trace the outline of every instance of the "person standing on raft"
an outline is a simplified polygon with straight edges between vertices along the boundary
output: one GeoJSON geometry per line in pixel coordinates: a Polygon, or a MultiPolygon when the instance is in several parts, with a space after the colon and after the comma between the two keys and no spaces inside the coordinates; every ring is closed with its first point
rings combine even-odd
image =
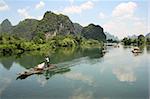
{"type": "Polygon", "coordinates": [[[39,64],[36,68],[35,66],[35,69],[40,69],[41,70],[45,68],[49,67],[50,63],[50,61],[48,57],[46,57],[43,63],[39,64]]]}
{"type": "Polygon", "coordinates": [[[50,61],[50,60],[47,56],[45,59],[45,67],[49,67],[50,61]]]}

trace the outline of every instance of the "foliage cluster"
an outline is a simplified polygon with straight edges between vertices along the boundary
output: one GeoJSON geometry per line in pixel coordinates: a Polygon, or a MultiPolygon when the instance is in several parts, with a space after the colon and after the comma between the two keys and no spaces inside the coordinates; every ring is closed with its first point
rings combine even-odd
{"type": "Polygon", "coordinates": [[[40,39],[36,38],[38,39],[29,40],[21,38],[20,38],[17,36],[16,36],[5,34],[1,35],[0,36],[0,52],[6,54],[13,54],[22,53],[26,51],[49,51],[60,48],[79,47],[85,47],[89,46],[87,47],[98,46],[102,46],[101,42],[98,42],[100,41],[90,39],[88,40],[82,37],[78,36],[69,35],[63,36],[62,35],[56,36],[52,37],[54,38],[50,38],[47,40],[43,39],[39,37],[40,39]]]}
{"type": "Polygon", "coordinates": [[[123,44],[126,45],[138,45],[138,46],[146,44],[150,44],[150,38],[147,38],[142,35],[139,35],[138,38],[129,38],[125,37],[122,41],[123,44]]]}

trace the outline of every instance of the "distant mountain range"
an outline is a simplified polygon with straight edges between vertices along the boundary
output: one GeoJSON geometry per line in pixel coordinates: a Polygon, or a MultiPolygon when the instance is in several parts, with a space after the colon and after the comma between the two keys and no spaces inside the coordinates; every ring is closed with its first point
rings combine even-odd
{"type": "Polygon", "coordinates": [[[128,36],[128,38],[135,39],[139,38],[138,37],[138,35],[131,35],[133,36],[128,36]]]}
{"type": "Polygon", "coordinates": [[[104,41],[106,40],[106,35],[105,35],[102,27],[98,25],[90,24],[88,26],[84,27],[77,23],[73,23],[69,18],[68,16],[61,14],[56,14],[50,11],[47,11],[44,15],[42,19],[41,20],[31,19],[26,19],[22,21],[18,24],[14,26],[12,26],[11,22],[7,19],[4,20],[0,25],[0,34],[5,33],[11,34],[28,39],[32,39],[37,36],[40,35],[44,35],[46,39],[47,38],[59,35],[65,35],[69,34],[76,35],[80,35],[86,38],[91,39],[99,40],[104,41]]]}
{"type": "Polygon", "coordinates": [[[10,33],[13,27],[11,23],[8,19],[6,19],[1,23],[0,28],[0,33],[10,33]]]}
{"type": "MultiPolygon", "coordinates": [[[[131,35],[133,36],[128,36],[128,38],[135,39],[137,39],[139,35],[131,35]]],[[[144,36],[147,38],[150,38],[150,33],[148,33],[144,36]]]]}
{"type": "Polygon", "coordinates": [[[150,38],[150,33],[149,33],[145,35],[146,38],[150,38]]]}
{"type": "Polygon", "coordinates": [[[112,39],[114,41],[119,41],[118,37],[111,34],[107,32],[105,32],[106,38],[106,40],[108,40],[112,39]]]}

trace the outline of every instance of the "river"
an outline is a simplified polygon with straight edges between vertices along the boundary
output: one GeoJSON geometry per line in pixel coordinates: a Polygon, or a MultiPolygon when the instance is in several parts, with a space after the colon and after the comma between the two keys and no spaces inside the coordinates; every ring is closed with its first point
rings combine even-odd
{"type": "Polygon", "coordinates": [[[150,77],[149,73],[150,65],[150,47],[145,47],[142,53],[138,55],[134,55],[131,51],[131,47],[124,47],[120,45],[120,48],[109,47],[107,48],[108,52],[103,55],[100,50],[95,48],[91,49],[76,49],[78,50],[70,49],[61,49],[49,55],[51,63],[52,63],[59,67],[66,67],[65,71],[61,71],[57,73],[50,72],[39,75],[32,75],[24,79],[20,80],[20,79],[16,80],[17,76],[17,72],[18,73],[35,66],[40,63],[44,60],[44,56],[36,54],[28,54],[17,56],[8,56],[0,57],[0,99],[149,99],[149,81],[150,77]]]}

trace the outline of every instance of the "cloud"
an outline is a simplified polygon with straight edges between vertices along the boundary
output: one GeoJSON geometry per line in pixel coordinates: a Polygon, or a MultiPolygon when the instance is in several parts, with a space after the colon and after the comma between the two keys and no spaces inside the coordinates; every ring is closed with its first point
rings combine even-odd
{"type": "Polygon", "coordinates": [[[21,16],[25,18],[32,18],[29,14],[26,8],[21,8],[23,9],[18,9],[17,11],[20,15],[21,16]]]}
{"type": "Polygon", "coordinates": [[[35,7],[36,9],[40,9],[44,7],[45,5],[46,4],[42,1],[40,1],[35,7]]]}
{"type": "Polygon", "coordinates": [[[93,2],[89,1],[88,1],[84,3],[78,6],[79,5],[72,5],[68,7],[64,8],[64,11],[63,9],[62,13],[69,14],[80,13],[86,10],[91,9],[93,8],[94,4],[93,2]]]}
{"type": "Polygon", "coordinates": [[[136,9],[138,5],[134,2],[128,2],[126,3],[121,3],[115,7],[113,11],[112,10],[112,15],[110,16],[108,21],[107,22],[103,24],[104,30],[118,36],[118,37],[122,39],[122,38],[127,36],[130,35],[137,34],[135,35],[144,34],[148,32],[148,28],[147,23],[143,18],[139,17],[138,17],[133,13],[135,13],[135,9],[136,9]]]}
{"type": "Polygon", "coordinates": [[[121,16],[128,15],[132,15],[137,7],[137,4],[134,2],[129,2],[127,3],[122,3],[120,4],[116,7],[115,8],[112,13],[113,16],[121,16]]]}
{"type": "Polygon", "coordinates": [[[27,18],[32,19],[30,18],[38,19],[38,20],[42,19],[42,16],[38,16],[34,17],[36,16],[31,16],[28,11],[28,8],[21,8],[23,9],[18,9],[17,11],[19,14],[23,19],[27,18]]]}
{"type": "Polygon", "coordinates": [[[102,12],[100,12],[98,16],[98,18],[102,19],[106,18],[106,15],[102,12]]]}
{"type": "Polygon", "coordinates": [[[69,0],[70,4],[73,4],[74,0],[69,0]]]}
{"type": "Polygon", "coordinates": [[[2,0],[0,0],[0,11],[5,11],[9,9],[9,6],[2,0]]]}
{"type": "Polygon", "coordinates": [[[109,21],[104,24],[103,23],[104,30],[109,32],[113,34],[118,36],[118,37],[122,39],[123,37],[127,37],[127,36],[135,34],[137,35],[147,33],[148,31],[147,32],[148,28],[147,23],[146,24],[144,20],[142,20],[136,21],[132,19],[127,19],[129,18],[123,19],[115,18],[109,21]]]}

